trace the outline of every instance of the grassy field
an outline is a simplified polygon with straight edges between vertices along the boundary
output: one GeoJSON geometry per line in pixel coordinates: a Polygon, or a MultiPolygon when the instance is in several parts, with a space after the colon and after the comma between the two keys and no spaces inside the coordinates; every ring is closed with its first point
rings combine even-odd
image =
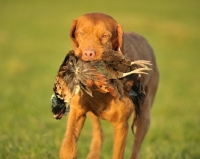
{"type": "MultiPolygon", "coordinates": [[[[69,32],[71,21],[75,18],[87,12],[103,12],[111,15],[122,25],[125,31],[135,31],[145,36],[153,47],[156,55],[161,77],[157,96],[151,114],[151,126],[143,144],[141,151],[141,159],[199,159],[200,157],[200,87],[200,14],[200,1],[196,0],[184,0],[180,1],[176,0],[162,1],[155,0],[149,1],[137,1],[127,0],[118,2],[109,0],[95,1],[90,0],[80,1],[75,0],[70,2],[66,1],[40,0],[30,1],[20,0],[16,1],[12,0],[8,1],[0,0],[0,7],[0,101],[0,159],[53,159],[58,158],[58,153],[65,131],[67,116],[60,121],[55,120],[52,115],[50,106],[51,104],[50,98],[55,76],[59,66],[67,52],[71,47],[69,36],[69,32]]],[[[89,149],[91,134],[91,128],[90,121],[87,120],[82,132],[78,145],[78,159],[84,159],[89,149]]],[[[110,159],[112,151],[112,142],[113,130],[109,123],[102,121],[103,123],[105,137],[102,152],[102,159],[110,159]]],[[[129,129],[128,141],[125,154],[125,159],[129,158],[134,137],[129,129]]]]}

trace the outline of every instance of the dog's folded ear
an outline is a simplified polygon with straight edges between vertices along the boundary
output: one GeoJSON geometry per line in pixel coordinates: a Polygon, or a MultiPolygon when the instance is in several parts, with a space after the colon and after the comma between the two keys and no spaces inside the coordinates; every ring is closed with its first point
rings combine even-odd
{"type": "Polygon", "coordinates": [[[116,29],[117,35],[117,42],[116,51],[122,52],[123,48],[122,49],[123,45],[122,46],[123,42],[123,30],[121,26],[122,25],[117,24],[117,31],[116,29]]]}
{"type": "Polygon", "coordinates": [[[72,41],[72,45],[75,49],[76,48],[78,47],[78,43],[75,38],[75,34],[77,22],[77,19],[74,19],[71,26],[70,33],[70,37],[72,41]]]}

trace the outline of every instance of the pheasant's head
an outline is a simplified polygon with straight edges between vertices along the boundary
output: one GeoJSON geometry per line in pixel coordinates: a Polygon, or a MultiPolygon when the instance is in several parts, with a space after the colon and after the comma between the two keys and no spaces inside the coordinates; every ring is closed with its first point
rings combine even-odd
{"type": "Polygon", "coordinates": [[[69,107],[70,106],[66,107],[66,103],[62,100],[64,99],[58,98],[60,97],[55,95],[57,94],[53,94],[51,98],[52,104],[52,113],[54,114],[54,118],[57,119],[61,119],[64,114],[69,111],[69,107]]]}
{"type": "MultiPolygon", "coordinates": [[[[53,89],[54,93],[51,98],[52,102],[52,111],[54,115],[54,118],[59,119],[61,119],[64,114],[69,111],[70,101],[73,95],[69,90],[67,86],[62,77],[58,75],[56,78],[56,80],[54,84],[54,88],[53,89]]],[[[77,89],[77,93],[79,91],[78,87],[77,89]]]]}

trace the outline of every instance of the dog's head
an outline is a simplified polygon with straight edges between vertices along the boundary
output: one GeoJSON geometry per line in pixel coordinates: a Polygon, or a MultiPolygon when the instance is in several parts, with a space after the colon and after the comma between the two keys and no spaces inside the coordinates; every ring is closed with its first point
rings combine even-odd
{"type": "Polygon", "coordinates": [[[70,35],[75,52],[75,55],[79,57],[84,61],[101,60],[101,54],[106,50],[114,50],[118,51],[122,50],[123,31],[121,26],[111,17],[105,14],[99,13],[89,13],[91,14],[86,14],[76,19],[72,22],[71,30],[70,31],[70,35]]]}

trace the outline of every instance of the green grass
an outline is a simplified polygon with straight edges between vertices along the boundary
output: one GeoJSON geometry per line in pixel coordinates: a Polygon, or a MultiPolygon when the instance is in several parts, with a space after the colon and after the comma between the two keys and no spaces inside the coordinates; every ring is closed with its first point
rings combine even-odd
{"type": "MultiPolygon", "coordinates": [[[[178,1],[179,0],[161,1],[156,0],[148,1],[134,1],[129,0],[117,2],[118,1],[94,1],[90,0],[69,2],[65,1],[42,0],[28,1],[22,0],[16,1],[12,0],[8,1],[2,0],[0,3],[0,36],[0,93],[0,158],[5,159],[40,159],[38,158],[51,159],[58,158],[58,154],[65,130],[67,117],[64,117],[61,121],[57,121],[53,118],[50,107],[51,103],[50,98],[55,76],[59,66],[67,52],[71,47],[69,36],[69,32],[71,21],[75,18],[87,12],[103,12],[111,15],[128,31],[132,30],[145,36],[154,48],[161,76],[159,88],[154,105],[151,112],[151,126],[142,146],[141,153],[141,159],[200,159],[199,145],[200,141],[200,103],[199,99],[200,93],[200,88],[199,84],[200,78],[200,57],[199,53],[200,47],[200,1],[196,0],[186,1],[188,0],[178,1]]],[[[89,149],[89,145],[91,136],[91,128],[90,121],[87,120],[82,132],[78,145],[78,158],[85,158],[89,149]]],[[[104,132],[105,136],[102,152],[102,159],[111,159],[113,129],[109,123],[103,121],[104,132]]],[[[129,129],[128,141],[125,154],[125,158],[129,158],[131,151],[134,137],[129,129]]]]}

